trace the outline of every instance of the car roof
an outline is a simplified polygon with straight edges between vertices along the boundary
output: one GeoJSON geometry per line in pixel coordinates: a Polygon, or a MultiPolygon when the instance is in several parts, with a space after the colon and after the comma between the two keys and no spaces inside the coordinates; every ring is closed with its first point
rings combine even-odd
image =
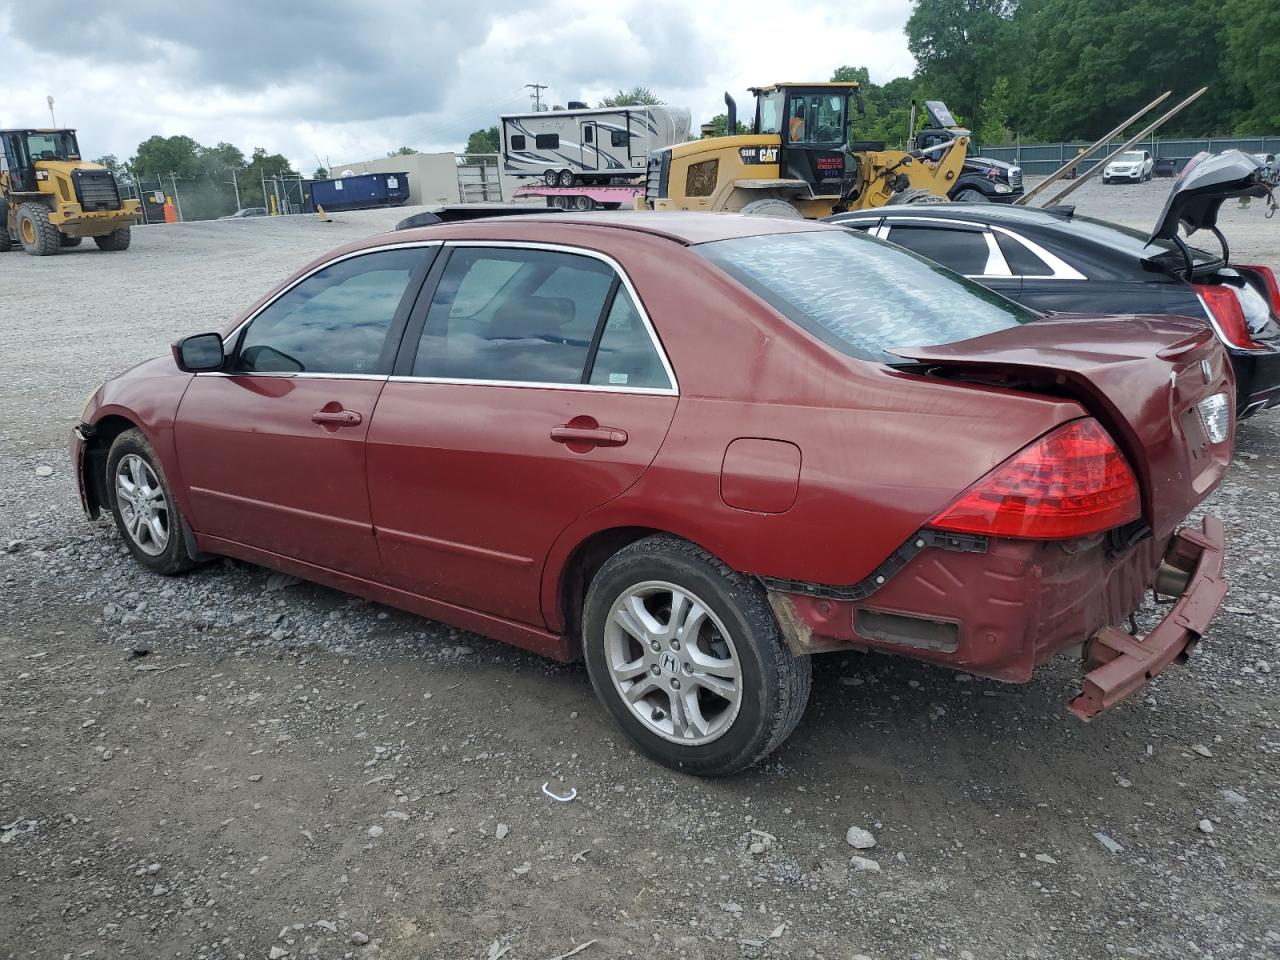
{"type": "Polygon", "coordinates": [[[879,218],[883,216],[901,215],[958,220],[967,220],[986,223],[1014,223],[1033,224],[1051,227],[1070,223],[1073,217],[1063,211],[1006,204],[897,204],[840,214],[832,222],[879,218]]]}
{"type": "Polygon", "coordinates": [[[686,246],[743,237],[785,233],[809,232],[839,229],[836,225],[807,220],[719,213],[642,211],[618,211],[493,217],[407,229],[396,233],[398,239],[431,239],[446,236],[452,239],[481,238],[501,241],[505,232],[525,234],[523,230],[511,231],[506,227],[534,225],[561,234],[574,232],[565,228],[602,228],[640,233],[661,237],[686,246]]]}

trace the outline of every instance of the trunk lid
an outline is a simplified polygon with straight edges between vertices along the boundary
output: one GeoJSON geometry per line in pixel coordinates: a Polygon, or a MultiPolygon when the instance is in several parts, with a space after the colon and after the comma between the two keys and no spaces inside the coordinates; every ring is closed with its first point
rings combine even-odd
{"type": "Polygon", "coordinates": [[[1144,518],[1158,538],[1165,538],[1208,496],[1225,472],[1230,459],[1234,425],[1233,411],[1228,408],[1227,440],[1211,443],[1196,403],[1218,392],[1234,398],[1234,386],[1229,361],[1212,331],[1203,323],[1175,317],[1079,317],[1057,314],[1040,322],[942,346],[896,348],[891,352],[928,366],[931,374],[1074,397],[1105,426],[1129,460],[1142,488],[1144,518]]]}
{"type": "Polygon", "coordinates": [[[1265,198],[1270,196],[1269,188],[1262,181],[1263,168],[1255,158],[1238,150],[1230,150],[1217,154],[1202,152],[1193,157],[1175,180],[1150,239],[1177,242],[1179,224],[1185,224],[1189,235],[1201,229],[1216,231],[1218,211],[1225,200],[1234,197],[1248,196],[1265,198]]]}

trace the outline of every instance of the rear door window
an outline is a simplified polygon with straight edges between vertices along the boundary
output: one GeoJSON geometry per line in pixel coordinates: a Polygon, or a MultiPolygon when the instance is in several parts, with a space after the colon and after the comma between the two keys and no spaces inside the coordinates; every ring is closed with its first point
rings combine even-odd
{"type": "Polygon", "coordinates": [[[979,230],[953,228],[941,226],[908,225],[891,222],[888,240],[964,275],[979,276],[987,274],[990,252],[984,232],[979,230]]]}
{"type": "Polygon", "coordinates": [[[1013,275],[1025,277],[1049,277],[1054,275],[1054,269],[1023,243],[1011,236],[997,231],[995,237],[1001,251],[1013,275]]]}
{"type": "Polygon", "coordinates": [[[902,360],[887,352],[890,348],[952,343],[1034,321],[1035,315],[989,290],[915,254],[849,230],[781,233],[711,242],[692,247],[801,328],[841,352],[862,359],[889,362],[902,360]]]}
{"type": "Polygon", "coordinates": [[[614,286],[617,274],[606,264],[594,258],[552,251],[487,247],[461,247],[453,250],[430,305],[412,370],[415,377],[558,384],[581,384],[596,330],[614,286]]]}

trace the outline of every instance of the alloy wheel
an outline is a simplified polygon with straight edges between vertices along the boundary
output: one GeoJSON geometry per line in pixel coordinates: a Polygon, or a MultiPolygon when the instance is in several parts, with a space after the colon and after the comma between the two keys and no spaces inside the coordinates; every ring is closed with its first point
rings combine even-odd
{"type": "Polygon", "coordinates": [[[648,581],[630,587],[612,604],[604,632],[605,656],[612,681],[626,706],[644,726],[665,739],[684,746],[703,744],[719,738],[732,726],[741,705],[743,680],[740,663],[732,638],[718,617],[692,592],[668,582],[648,581]]]}
{"type": "Polygon", "coordinates": [[[171,531],[169,508],[164,490],[150,465],[141,457],[135,454],[128,454],[120,459],[115,471],[115,494],[123,526],[136,546],[150,556],[159,556],[168,546],[171,531]]]}

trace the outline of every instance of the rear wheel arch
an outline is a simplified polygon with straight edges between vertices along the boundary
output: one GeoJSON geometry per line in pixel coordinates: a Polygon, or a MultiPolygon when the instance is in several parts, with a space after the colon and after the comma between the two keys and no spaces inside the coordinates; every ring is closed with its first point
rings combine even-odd
{"type": "Polygon", "coordinates": [[[628,545],[651,536],[662,534],[663,530],[641,526],[620,526],[599,530],[589,535],[574,547],[559,572],[556,610],[561,618],[561,631],[569,640],[570,648],[575,655],[580,655],[582,646],[581,627],[582,607],[590,584],[596,573],[609,558],[628,545]]]}

